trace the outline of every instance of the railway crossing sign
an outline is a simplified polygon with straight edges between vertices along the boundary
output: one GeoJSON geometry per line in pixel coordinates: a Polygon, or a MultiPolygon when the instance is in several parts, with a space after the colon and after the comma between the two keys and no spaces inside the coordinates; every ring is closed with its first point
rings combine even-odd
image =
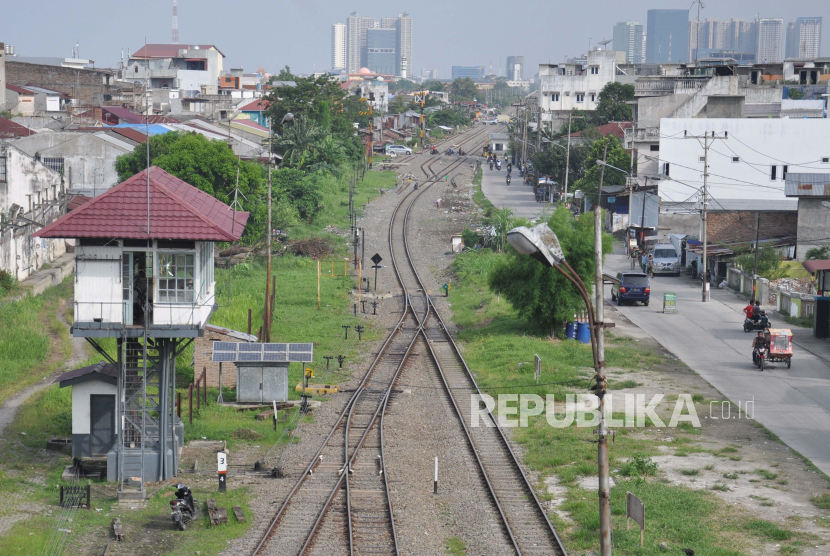
{"type": "Polygon", "coordinates": [[[376,265],[379,265],[382,260],[383,260],[381,256],[377,253],[373,255],[370,260],[376,265]]]}

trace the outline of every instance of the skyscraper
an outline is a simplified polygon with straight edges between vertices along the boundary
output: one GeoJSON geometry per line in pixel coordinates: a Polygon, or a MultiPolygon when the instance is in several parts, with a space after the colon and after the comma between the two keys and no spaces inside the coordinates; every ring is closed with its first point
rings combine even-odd
{"type": "Polygon", "coordinates": [[[783,49],[784,45],[783,36],[784,28],[783,19],[777,18],[758,19],[758,34],[757,63],[779,63],[783,61],[783,49]]]}
{"type": "Polygon", "coordinates": [[[412,68],[412,17],[407,13],[402,13],[395,17],[385,17],[381,19],[381,28],[392,29],[396,29],[396,47],[397,53],[395,75],[402,75],[402,70],[404,65],[412,68]]]}
{"type": "Polygon", "coordinates": [[[506,65],[507,69],[507,74],[506,76],[508,80],[512,80],[519,81],[524,79],[524,61],[523,56],[508,56],[506,65]]]}
{"type": "Polygon", "coordinates": [[[335,23],[332,27],[332,49],[331,70],[338,71],[346,69],[347,43],[347,32],[346,25],[342,23],[335,23]]]}
{"type": "Polygon", "coordinates": [[[366,66],[374,73],[386,75],[396,75],[398,70],[397,63],[397,33],[395,29],[389,28],[372,28],[367,30],[367,62],[366,66]]]}
{"type": "Polygon", "coordinates": [[[646,59],[647,63],[687,62],[689,53],[689,25],[688,10],[653,9],[647,12],[647,24],[646,59]]]}
{"type": "Polygon", "coordinates": [[[794,58],[798,57],[798,27],[796,22],[789,22],[787,25],[786,34],[786,38],[785,59],[794,58]]]}
{"type": "Polygon", "coordinates": [[[615,25],[613,31],[613,51],[626,52],[626,61],[630,63],[645,63],[643,26],[637,22],[629,21],[626,22],[620,22],[615,25]]]}
{"type": "Polygon", "coordinates": [[[361,67],[366,66],[367,62],[366,50],[367,30],[379,26],[378,22],[373,18],[361,17],[357,12],[353,12],[347,19],[347,59],[346,64],[348,73],[357,73],[361,67]]]}
{"type": "Polygon", "coordinates": [[[822,17],[798,17],[796,23],[798,33],[797,54],[797,58],[814,58],[819,56],[820,50],[822,17]]]}

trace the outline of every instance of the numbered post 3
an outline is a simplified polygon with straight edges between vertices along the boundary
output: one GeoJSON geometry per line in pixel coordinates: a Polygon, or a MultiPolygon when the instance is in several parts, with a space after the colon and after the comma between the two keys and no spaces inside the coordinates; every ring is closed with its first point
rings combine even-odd
{"type": "Polygon", "coordinates": [[[227,462],[227,454],[224,452],[218,452],[217,454],[218,470],[219,492],[226,492],[226,486],[227,462]]]}

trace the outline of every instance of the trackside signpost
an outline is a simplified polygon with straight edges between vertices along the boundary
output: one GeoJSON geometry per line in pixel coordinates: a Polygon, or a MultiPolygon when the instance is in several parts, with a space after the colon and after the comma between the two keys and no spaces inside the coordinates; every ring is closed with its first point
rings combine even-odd
{"type": "Polygon", "coordinates": [[[640,499],[630,492],[626,492],[626,518],[627,530],[629,529],[632,518],[636,523],[640,525],[641,533],[640,537],[641,547],[643,546],[645,521],[645,513],[644,504],[640,499]]]}
{"type": "Polygon", "coordinates": [[[225,452],[217,452],[218,469],[219,487],[219,492],[226,492],[226,485],[227,463],[227,456],[225,452]]]}
{"type": "Polygon", "coordinates": [[[677,313],[676,298],[676,293],[672,292],[665,292],[663,295],[663,313],[677,313]]]}

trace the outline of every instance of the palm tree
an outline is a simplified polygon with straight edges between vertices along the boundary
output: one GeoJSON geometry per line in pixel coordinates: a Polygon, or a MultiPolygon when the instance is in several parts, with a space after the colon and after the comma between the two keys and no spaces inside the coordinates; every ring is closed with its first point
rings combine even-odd
{"type": "Polygon", "coordinates": [[[329,134],[320,138],[311,148],[312,152],[311,159],[315,168],[325,169],[334,174],[338,174],[341,169],[341,165],[344,161],[346,157],[346,152],[344,146],[333,135],[329,134]]]}
{"type": "Polygon", "coordinates": [[[281,135],[274,140],[274,149],[283,153],[284,165],[300,168],[306,164],[309,154],[321,137],[321,131],[308,117],[297,117],[292,125],[282,126],[281,135]]]}

